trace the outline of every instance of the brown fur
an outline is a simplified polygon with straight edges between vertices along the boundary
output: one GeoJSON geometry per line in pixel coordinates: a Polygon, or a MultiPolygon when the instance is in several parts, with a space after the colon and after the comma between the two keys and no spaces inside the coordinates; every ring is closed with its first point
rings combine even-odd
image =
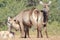
{"type": "Polygon", "coordinates": [[[50,3],[43,3],[41,0],[40,3],[41,4],[43,5],[43,10],[40,11],[43,13],[44,21],[43,19],[44,24],[43,22],[44,28],[44,30],[46,34],[47,39],[48,38],[47,29],[47,25],[49,12],[49,6],[51,3],[51,1],[48,2],[50,3]]]}
{"type": "MultiPolygon", "coordinates": [[[[16,24],[18,22],[21,29],[21,37],[25,37],[26,39],[27,36],[30,37],[29,34],[29,29],[33,24],[37,29],[37,30],[39,33],[42,26],[43,22],[43,15],[38,9],[34,8],[33,8],[29,10],[24,10],[21,12],[15,17],[13,19],[11,23],[15,23],[16,24]],[[38,31],[38,30],[39,30],[39,31],[38,31]]],[[[36,34],[39,35],[38,33],[36,34]]]]}
{"type": "MultiPolygon", "coordinates": [[[[29,28],[33,25],[37,28],[37,37],[39,37],[40,34],[42,34],[40,33],[41,30],[43,25],[43,15],[42,12],[39,11],[38,9],[34,9],[33,10],[31,9],[32,10],[22,11],[22,13],[19,14],[19,16],[20,17],[19,20],[18,19],[16,19],[18,21],[20,22],[20,26],[21,26],[21,32],[24,38],[25,37],[26,38],[28,36],[28,37],[31,37],[29,36],[29,28]],[[36,20],[33,18],[36,17],[36,20]],[[33,15],[35,15],[33,16],[33,15]],[[26,32],[24,33],[24,32],[26,32]],[[34,13],[34,14],[33,13],[34,13]],[[41,18],[40,17],[41,17],[41,18]],[[25,35],[25,36],[24,36],[25,35]]],[[[16,16],[15,18],[17,18],[16,16]]],[[[15,20],[15,19],[14,20],[15,20]]]]}
{"type": "Polygon", "coordinates": [[[19,21],[19,24],[21,28],[21,33],[22,37],[26,37],[26,34],[29,38],[29,28],[31,27],[32,23],[30,19],[30,17],[32,13],[35,8],[33,8],[29,10],[24,10],[20,12],[17,16],[13,18],[14,20],[19,21]]]}

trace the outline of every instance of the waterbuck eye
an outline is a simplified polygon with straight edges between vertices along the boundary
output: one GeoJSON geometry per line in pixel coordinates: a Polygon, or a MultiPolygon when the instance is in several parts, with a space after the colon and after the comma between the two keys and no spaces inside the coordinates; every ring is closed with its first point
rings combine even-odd
{"type": "Polygon", "coordinates": [[[15,19],[14,21],[16,21],[15,19]]]}

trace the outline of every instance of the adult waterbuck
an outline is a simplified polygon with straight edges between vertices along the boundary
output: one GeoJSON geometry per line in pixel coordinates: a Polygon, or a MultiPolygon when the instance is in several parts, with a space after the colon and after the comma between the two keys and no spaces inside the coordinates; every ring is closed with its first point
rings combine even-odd
{"type": "Polygon", "coordinates": [[[40,11],[43,13],[44,18],[43,23],[44,21],[43,25],[44,23],[44,28],[47,38],[48,36],[47,31],[47,27],[46,27],[48,20],[49,10],[49,6],[51,3],[51,1],[48,2],[50,3],[44,3],[41,1],[40,0],[40,4],[43,5],[43,10],[40,11]]]}
{"type": "MultiPolygon", "coordinates": [[[[32,10],[29,9],[21,11],[20,13],[13,18],[9,17],[8,19],[11,21],[8,21],[8,26],[12,26],[13,28],[14,25],[12,24],[16,24],[18,21],[19,27],[20,32],[21,30],[21,37],[25,37],[25,39],[28,35],[29,38],[29,29],[32,25],[30,18],[30,17],[32,13],[32,12],[35,8],[30,9],[32,10]]],[[[8,31],[12,31],[11,30],[11,27],[8,27],[10,30],[8,31]]]]}

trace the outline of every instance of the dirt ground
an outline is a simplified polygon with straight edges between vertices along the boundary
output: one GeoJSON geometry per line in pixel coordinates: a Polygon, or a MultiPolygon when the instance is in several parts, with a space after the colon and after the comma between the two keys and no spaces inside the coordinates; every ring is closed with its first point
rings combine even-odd
{"type": "Polygon", "coordinates": [[[36,36],[34,35],[30,35],[31,38],[20,38],[19,34],[18,36],[17,34],[14,38],[10,38],[4,39],[0,38],[0,40],[60,40],[60,36],[54,36],[56,35],[52,36],[49,36],[49,38],[46,38],[45,36],[42,38],[36,38],[36,36]]]}

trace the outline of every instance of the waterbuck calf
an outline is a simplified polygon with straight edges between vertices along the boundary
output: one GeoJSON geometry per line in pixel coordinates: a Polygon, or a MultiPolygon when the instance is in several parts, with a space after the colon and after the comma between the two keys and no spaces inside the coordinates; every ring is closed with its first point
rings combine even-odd
{"type": "Polygon", "coordinates": [[[13,38],[14,36],[14,34],[9,32],[10,31],[0,31],[0,37],[4,39],[7,38],[13,38]]]}

